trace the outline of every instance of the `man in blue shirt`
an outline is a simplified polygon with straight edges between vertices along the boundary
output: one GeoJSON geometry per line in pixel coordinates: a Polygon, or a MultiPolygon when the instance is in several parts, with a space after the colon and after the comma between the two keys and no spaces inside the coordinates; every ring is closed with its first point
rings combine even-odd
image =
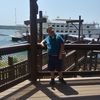
{"type": "Polygon", "coordinates": [[[48,35],[40,44],[43,46],[41,47],[45,47],[46,45],[48,52],[48,70],[52,71],[51,72],[51,79],[50,84],[53,85],[55,84],[55,79],[54,81],[55,77],[54,72],[55,70],[58,71],[59,76],[59,80],[61,83],[65,83],[64,78],[63,80],[62,69],[62,64],[63,66],[62,61],[62,55],[64,51],[64,41],[62,37],[58,34],[54,33],[54,29],[52,27],[48,27],[47,31],[48,35]]]}

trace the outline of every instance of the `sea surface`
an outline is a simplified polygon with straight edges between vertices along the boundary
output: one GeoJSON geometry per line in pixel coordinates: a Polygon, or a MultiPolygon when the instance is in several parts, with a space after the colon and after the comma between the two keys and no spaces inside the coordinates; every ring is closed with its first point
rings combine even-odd
{"type": "Polygon", "coordinates": [[[0,29],[0,47],[5,46],[7,46],[17,44],[20,42],[13,42],[11,36],[12,35],[14,35],[17,30],[18,32],[18,30],[4,29],[0,29]]]}
{"type": "MultiPolygon", "coordinates": [[[[19,30],[14,30],[4,29],[0,29],[0,49],[1,47],[12,46],[13,45],[20,44],[20,42],[13,42],[11,36],[12,35],[14,35],[16,31],[17,31],[19,30]]],[[[8,63],[6,61],[8,58],[8,56],[12,56],[18,60],[19,61],[21,61],[27,59],[27,51],[22,51],[24,52],[20,52],[12,54],[0,56],[0,67],[3,67],[1,66],[2,64],[1,65],[2,61],[4,65],[4,62],[8,63]]]]}

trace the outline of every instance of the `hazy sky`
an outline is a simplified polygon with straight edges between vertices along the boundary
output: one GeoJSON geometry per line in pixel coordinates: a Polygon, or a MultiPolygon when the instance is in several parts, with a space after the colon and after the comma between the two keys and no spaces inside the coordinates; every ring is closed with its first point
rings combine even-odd
{"type": "MultiPolygon", "coordinates": [[[[84,22],[86,22],[91,23],[95,21],[96,22],[100,23],[100,10],[99,12],[100,6],[100,0],[38,0],[39,10],[42,10],[44,15],[50,16],[48,17],[51,19],[55,19],[58,15],[61,18],[65,18],[67,19],[71,17],[73,19],[78,19],[80,14],[83,20],[84,18],[84,22]]],[[[1,1],[0,4],[0,25],[14,25],[16,20],[17,25],[18,24],[23,24],[23,21],[27,19],[29,19],[29,1],[31,0],[0,0],[1,1]]]]}

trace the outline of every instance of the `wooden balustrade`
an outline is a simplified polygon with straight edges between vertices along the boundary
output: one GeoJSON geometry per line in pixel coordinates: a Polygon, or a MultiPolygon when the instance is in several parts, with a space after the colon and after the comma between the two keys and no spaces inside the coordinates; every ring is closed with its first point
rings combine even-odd
{"type": "MultiPolygon", "coordinates": [[[[65,57],[64,62],[65,66],[64,64],[64,75],[68,75],[66,74],[69,73],[70,75],[72,71],[73,73],[72,72],[73,76],[75,74],[75,75],[77,74],[81,75],[81,72],[78,72],[78,67],[83,66],[81,65],[86,66],[86,58],[89,51],[90,50],[99,50],[100,45],[98,44],[90,45],[92,44],[85,45],[87,44],[65,44],[65,50],[67,49],[68,51],[65,57]],[[71,71],[70,73],[69,72],[70,71],[71,71]],[[75,73],[74,72],[75,71],[75,73]]],[[[9,57],[10,61],[9,59],[10,63],[9,61],[9,66],[5,68],[1,68],[0,71],[0,85],[1,91],[7,89],[7,87],[13,86],[14,85],[26,79],[30,79],[31,71],[30,72],[31,68],[28,64],[30,63],[30,61],[28,57],[28,60],[26,61],[20,62],[16,64],[13,64],[12,59],[12,57],[9,57]],[[11,85],[7,85],[8,83],[13,84],[11,85]]],[[[22,44],[24,45],[20,45],[8,47],[0,48],[0,54],[1,56],[4,55],[10,54],[26,50],[29,52],[30,52],[30,45],[28,44],[22,44]]],[[[48,74],[48,70],[46,73],[43,69],[42,66],[45,66],[43,65],[47,64],[47,53],[43,53],[42,56],[42,65],[38,65],[40,66],[41,70],[39,68],[37,76],[38,75],[45,75],[47,76],[48,74]]],[[[90,74],[91,75],[90,73],[96,74],[100,74],[99,71],[95,71],[93,72],[89,71],[89,73],[85,72],[86,71],[82,72],[82,75],[86,73],[86,75],[90,74]]],[[[37,58],[40,56],[36,55],[38,56],[37,58]]],[[[40,63],[36,63],[39,64],[40,64],[40,63]]],[[[39,47],[38,49],[40,49],[39,47]]],[[[31,57],[29,56],[27,55],[29,57],[31,57]]],[[[38,61],[39,62],[39,58],[38,61]]]]}
{"type": "Polygon", "coordinates": [[[15,45],[3,47],[0,47],[0,56],[10,54],[19,52],[27,50],[31,49],[30,48],[30,44],[28,43],[25,44],[15,45]]]}
{"type": "MultiPolygon", "coordinates": [[[[8,56],[8,66],[4,67],[5,68],[0,68],[0,91],[2,91],[14,85],[19,83],[20,82],[26,80],[24,79],[29,79],[30,71],[30,67],[29,69],[28,62],[29,64],[28,60],[24,61],[21,62],[21,61],[15,64],[13,62],[13,56],[8,56]]],[[[5,47],[0,48],[0,55],[2,56],[15,53],[23,51],[24,51],[28,50],[27,51],[31,48],[29,48],[29,44],[24,44],[20,45],[17,45],[5,47]]]]}

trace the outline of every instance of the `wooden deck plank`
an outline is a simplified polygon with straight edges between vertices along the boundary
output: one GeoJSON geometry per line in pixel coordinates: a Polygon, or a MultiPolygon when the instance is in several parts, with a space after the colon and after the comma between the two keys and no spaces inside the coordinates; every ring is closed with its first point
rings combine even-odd
{"type": "MultiPolygon", "coordinates": [[[[0,100],[50,100],[52,99],[57,100],[64,99],[66,100],[68,97],[68,100],[83,100],[81,99],[90,100],[100,100],[100,84],[96,84],[96,83],[91,85],[91,81],[90,80],[90,84],[84,85],[81,84],[81,85],[77,83],[76,85],[76,81],[82,82],[89,79],[89,78],[68,78],[66,80],[67,84],[65,85],[60,84],[59,81],[56,81],[56,83],[55,90],[52,89],[49,84],[49,79],[47,80],[41,81],[39,82],[38,80],[37,84],[33,84],[28,80],[25,81],[5,91],[0,93],[0,100]],[[73,85],[72,83],[73,81],[73,85]],[[74,83],[75,81],[75,85],[74,83]]],[[[99,76],[98,78],[90,78],[90,79],[94,79],[92,80],[95,81],[97,79],[100,81],[100,80],[99,76]]]]}

